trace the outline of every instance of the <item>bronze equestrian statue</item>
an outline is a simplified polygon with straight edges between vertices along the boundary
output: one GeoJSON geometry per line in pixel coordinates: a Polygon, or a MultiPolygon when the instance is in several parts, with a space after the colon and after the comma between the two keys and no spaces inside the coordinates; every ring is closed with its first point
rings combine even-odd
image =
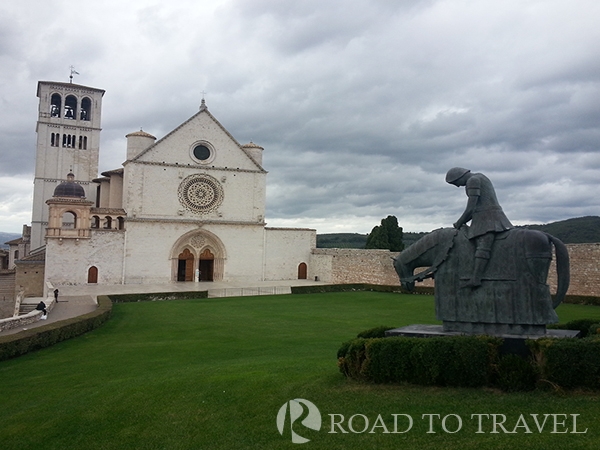
{"type": "Polygon", "coordinates": [[[546,324],[558,322],[558,318],[554,310],[565,297],[569,284],[569,256],[565,245],[558,239],[543,232],[513,227],[504,214],[497,200],[493,185],[487,177],[462,168],[452,168],[447,174],[446,181],[457,186],[465,186],[468,198],[467,207],[453,227],[433,231],[402,252],[393,262],[403,287],[411,291],[415,282],[428,278],[435,278],[435,294],[436,318],[442,321],[444,331],[454,331],[471,334],[514,335],[543,335],[546,331],[546,324]],[[558,279],[557,293],[553,299],[546,283],[554,246],[558,279]],[[425,269],[414,276],[415,268],[425,269]],[[465,224],[471,220],[471,227],[465,224]]]}

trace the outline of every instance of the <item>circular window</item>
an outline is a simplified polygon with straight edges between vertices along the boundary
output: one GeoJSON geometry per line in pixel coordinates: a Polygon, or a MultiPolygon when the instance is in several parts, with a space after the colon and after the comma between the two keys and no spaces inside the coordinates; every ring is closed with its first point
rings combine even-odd
{"type": "Polygon", "coordinates": [[[211,153],[209,148],[204,145],[198,145],[193,149],[193,153],[196,159],[203,161],[208,160],[211,154],[211,153]]]}
{"type": "Polygon", "coordinates": [[[211,162],[214,158],[215,152],[213,148],[210,144],[206,142],[201,141],[194,143],[190,149],[190,155],[192,159],[198,163],[203,164],[207,164],[211,162]]]}
{"type": "Polygon", "coordinates": [[[187,209],[196,213],[207,213],[213,211],[220,206],[223,200],[223,189],[219,182],[213,177],[206,175],[191,175],[183,180],[180,185],[178,191],[180,203],[187,209]]]}

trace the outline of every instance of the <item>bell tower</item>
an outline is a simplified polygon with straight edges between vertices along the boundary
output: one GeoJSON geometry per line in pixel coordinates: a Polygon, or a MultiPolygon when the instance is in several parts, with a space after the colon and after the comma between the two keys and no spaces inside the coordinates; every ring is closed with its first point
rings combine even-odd
{"type": "Polygon", "coordinates": [[[39,100],[39,109],[36,130],[37,135],[36,158],[32,215],[31,249],[40,248],[44,243],[45,230],[48,224],[48,207],[45,200],[51,199],[56,186],[66,181],[64,174],[72,172],[84,190],[86,198],[94,202],[96,198],[96,186],[91,181],[97,177],[98,170],[102,100],[105,90],[70,83],[39,81],[37,88],[37,96],[39,100]]]}

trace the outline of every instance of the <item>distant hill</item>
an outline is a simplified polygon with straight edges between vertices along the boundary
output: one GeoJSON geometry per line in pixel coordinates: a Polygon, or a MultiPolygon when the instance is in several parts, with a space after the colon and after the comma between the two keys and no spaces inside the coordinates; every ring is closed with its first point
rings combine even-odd
{"type": "Polygon", "coordinates": [[[6,244],[4,243],[18,238],[21,237],[21,234],[0,232],[0,248],[7,249],[8,249],[8,245],[4,245],[6,244]]]}
{"type": "MultiPolygon", "coordinates": [[[[584,243],[595,243],[600,242],[600,217],[596,216],[585,216],[587,217],[574,218],[542,225],[527,225],[522,227],[543,231],[552,235],[558,238],[567,244],[584,243]]],[[[364,248],[368,234],[348,233],[333,233],[331,234],[317,234],[317,248],[364,248]]],[[[412,233],[405,232],[403,239],[406,248],[411,245],[428,232],[412,233]]]]}
{"type": "MultiPolygon", "coordinates": [[[[317,248],[353,248],[364,249],[368,234],[348,233],[333,233],[331,234],[317,234],[317,248]]],[[[405,232],[403,235],[403,241],[406,247],[411,245],[427,233],[426,232],[418,233],[411,233],[405,232]]]]}
{"type": "Polygon", "coordinates": [[[331,234],[317,234],[317,248],[364,248],[368,234],[348,233],[333,233],[331,234]]]}
{"type": "Polygon", "coordinates": [[[587,217],[574,218],[542,225],[527,225],[526,228],[543,231],[558,238],[566,244],[585,243],[595,243],[600,242],[600,217],[596,216],[585,216],[587,217]]]}

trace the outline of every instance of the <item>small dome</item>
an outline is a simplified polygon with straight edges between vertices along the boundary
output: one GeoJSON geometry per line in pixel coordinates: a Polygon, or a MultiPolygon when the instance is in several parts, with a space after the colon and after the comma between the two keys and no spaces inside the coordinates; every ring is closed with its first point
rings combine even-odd
{"type": "Polygon", "coordinates": [[[264,148],[256,144],[251,141],[250,142],[250,143],[242,145],[242,148],[254,148],[264,150],[264,148]]]}
{"type": "Polygon", "coordinates": [[[85,198],[85,192],[84,188],[80,185],[74,182],[74,176],[71,172],[67,176],[67,181],[60,184],[55,188],[54,192],[53,197],[64,197],[85,198]]]}
{"type": "Polygon", "coordinates": [[[125,136],[126,138],[131,137],[143,137],[150,138],[156,140],[156,137],[140,129],[140,131],[130,133],[125,136]]]}

